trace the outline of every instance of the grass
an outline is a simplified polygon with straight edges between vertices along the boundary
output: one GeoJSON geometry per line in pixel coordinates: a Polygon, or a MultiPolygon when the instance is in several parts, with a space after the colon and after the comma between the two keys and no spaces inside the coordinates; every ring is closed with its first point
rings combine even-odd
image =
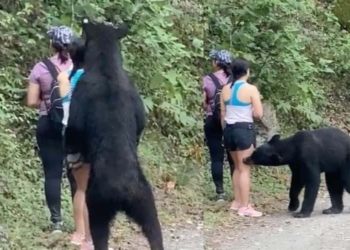
{"type": "MultiPolygon", "coordinates": [[[[147,134],[139,149],[141,165],[152,186],[156,201],[160,220],[164,228],[173,225],[184,225],[189,221],[204,222],[204,226],[209,229],[224,226],[230,229],[232,222],[236,222],[240,219],[228,210],[230,203],[228,202],[221,205],[216,204],[214,198],[214,187],[208,165],[203,169],[202,158],[204,150],[202,146],[192,147],[174,147],[170,140],[155,134],[147,134]],[[175,189],[167,187],[170,182],[175,183],[175,189]]],[[[0,250],[5,249],[15,250],[20,249],[70,249],[68,234],[63,234],[59,238],[46,233],[49,225],[49,214],[45,202],[43,188],[43,177],[39,159],[33,159],[33,152],[29,152],[28,161],[26,158],[11,168],[0,168],[0,187],[2,180],[6,182],[5,190],[0,193],[0,223],[5,229],[9,235],[9,240],[6,247],[1,241],[0,250]]],[[[288,179],[288,172],[283,168],[254,168],[252,191],[252,201],[265,212],[275,207],[276,201],[283,200],[286,194],[286,186],[288,179]]],[[[134,224],[129,222],[124,215],[120,214],[112,230],[111,244],[119,246],[132,237],[140,234],[139,228],[134,224]]],[[[62,211],[68,231],[73,230],[71,198],[67,179],[63,180],[62,211]]],[[[228,196],[228,201],[232,200],[231,184],[228,167],[225,167],[225,189],[228,196]]],[[[23,156],[18,154],[17,158],[23,156]]],[[[130,249],[132,245],[125,248],[130,249]]]]}
{"type": "MultiPolygon", "coordinates": [[[[265,213],[272,213],[278,209],[280,209],[281,201],[282,203],[286,200],[288,191],[287,190],[287,186],[289,186],[289,180],[290,176],[289,169],[286,167],[271,168],[265,167],[254,167],[252,174],[251,200],[254,205],[265,213]]],[[[230,227],[231,223],[241,220],[233,211],[229,210],[233,198],[230,173],[229,167],[226,164],[224,172],[224,187],[227,198],[225,202],[220,203],[216,203],[215,198],[215,192],[214,185],[211,178],[209,163],[205,170],[203,185],[204,187],[204,222],[205,228],[209,230],[218,227],[230,227]]]]}
{"type": "MultiPolygon", "coordinates": [[[[141,143],[139,149],[141,165],[153,188],[158,210],[159,218],[163,226],[184,222],[189,219],[196,220],[201,219],[203,199],[201,192],[202,166],[188,157],[184,157],[181,153],[187,149],[180,150],[174,147],[167,138],[158,138],[152,137],[152,140],[146,139],[141,143]],[[175,189],[169,189],[166,184],[171,181],[175,183],[175,189]]],[[[0,223],[8,234],[10,239],[2,244],[0,233],[0,250],[5,249],[15,250],[20,249],[70,249],[68,234],[64,234],[58,237],[47,234],[49,223],[49,213],[45,203],[42,171],[38,160],[33,160],[29,169],[25,166],[19,166],[18,172],[8,169],[1,169],[0,185],[3,176],[7,176],[8,192],[0,192],[1,212],[0,223]]],[[[134,224],[129,222],[124,215],[119,214],[112,231],[112,242],[126,238],[132,234],[139,234],[139,228],[134,224]]],[[[62,213],[68,232],[73,230],[72,209],[68,180],[64,179],[62,191],[62,213]]]]}

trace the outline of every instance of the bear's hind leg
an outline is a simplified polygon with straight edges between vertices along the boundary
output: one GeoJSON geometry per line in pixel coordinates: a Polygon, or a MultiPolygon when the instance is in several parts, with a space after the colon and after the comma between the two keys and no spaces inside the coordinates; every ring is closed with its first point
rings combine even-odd
{"type": "Polygon", "coordinates": [[[103,202],[98,198],[99,202],[90,200],[92,199],[87,199],[87,203],[89,216],[90,229],[93,242],[94,246],[94,250],[108,250],[108,244],[110,229],[109,231],[110,224],[114,218],[116,214],[116,209],[112,203],[107,203],[103,202]]]}
{"type": "Polygon", "coordinates": [[[300,193],[304,186],[304,183],[301,175],[297,167],[291,167],[292,174],[290,191],[289,192],[289,196],[290,200],[289,204],[288,209],[290,212],[294,212],[298,209],[300,204],[299,199],[299,197],[300,193]]]}
{"type": "Polygon", "coordinates": [[[332,206],[330,208],[323,210],[323,214],[338,214],[342,212],[343,210],[343,196],[344,186],[342,181],[341,180],[341,174],[340,172],[337,172],[333,173],[327,173],[325,174],[327,187],[330,197],[332,206]]]}
{"type": "Polygon", "coordinates": [[[128,201],[124,204],[123,209],[127,215],[137,223],[141,227],[144,234],[147,237],[151,250],[164,250],[162,234],[160,224],[158,218],[153,195],[150,187],[146,182],[146,185],[140,185],[140,187],[132,197],[128,198],[128,201]]]}
{"type": "Polygon", "coordinates": [[[310,216],[313,211],[317,196],[320,184],[320,172],[318,166],[312,165],[304,165],[306,166],[302,166],[304,172],[303,175],[303,179],[305,182],[305,189],[304,198],[301,210],[299,213],[295,213],[293,216],[296,218],[303,218],[310,217],[310,216]]]}

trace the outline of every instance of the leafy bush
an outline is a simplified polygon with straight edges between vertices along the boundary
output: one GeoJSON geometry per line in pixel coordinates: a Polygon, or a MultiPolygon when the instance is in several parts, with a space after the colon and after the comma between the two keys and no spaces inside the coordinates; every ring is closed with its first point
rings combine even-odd
{"type": "Polygon", "coordinates": [[[335,16],[329,11],[312,0],[306,1],[291,1],[271,0],[258,2],[251,0],[212,1],[206,5],[206,15],[209,21],[208,38],[206,51],[215,45],[231,50],[235,56],[243,56],[252,63],[253,82],[257,84],[263,96],[275,105],[282,117],[293,116],[294,120],[287,119],[288,123],[301,129],[320,124],[325,122],[320,108],[326,104],[325,93],[335,88],[334,82],[344,82],[343,76],[349,79],[347,73],[350,64],[348,59],[349,41],[349,34],[345,32],[339,32],[340,27],[335,16]]]}
{"type": "MultiPolygon", "coordinates": [[[[330,8],[319,5],[315,0],[295,1],[273,0],[256,1],[252,0],[205,1],[191,0],[158,0],[132,1],[92,0],[87,3],[83,0],[72,1],[66,0],[5,0],[0,3],[0,43],[2,47],[0,51],[0,161],[0,223],[10,226],[13,232],[37,224],[39,229],[45,227],[47,219],[42,216],[44,208],[42,171],[34,150],[34,130],[37,117],[35,111],[25,108],[23,103],[29,70],[35,63],[49,53],[48,41],[44,34],[48,26],[62,24],[71,25],[79,33],[79,23],[82,16],[86,15],[100,19],[123,20],[131,25],[131,35],[122,41],[126,69],[131,73],[143,97],[149,116],[149,122],[145,139],[141,146],[140,152],[146,163],[145,171],[155,186],[162,187],[165,181],[176,181],[180,191],[188,195],[191,187],[193,195],[198,195],[203,176],[198,168],[204,164],[201,93],[201,77],[211,69],[207,54],[210,49],[221,47],[229,50],[236,56],[244,57],[251,62],[253,83],[257,84],[264,98],[272,102],[278,110],[282,127],[294,130],[319,126],[327,123],[330,96],[338,101],[337,92],[346,93],[349,87],[350,51],[350,34],[346,31],[342,31],[337,19],[330,8]]],[[[64,207],[68,210],[69,196],[66,191],[64,198],[64,207]]],[[[16,245],[11,249],[16,249],[26,244],[15,238],[16,245]]],[[[212,188],[207,183],[205,188],[212,188]]]]}

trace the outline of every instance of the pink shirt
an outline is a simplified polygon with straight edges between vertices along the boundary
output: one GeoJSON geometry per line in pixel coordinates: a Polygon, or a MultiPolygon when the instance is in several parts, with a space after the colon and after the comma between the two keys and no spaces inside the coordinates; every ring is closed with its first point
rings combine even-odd
{"type": "MultiPolygon", "coordinates": [[[[204,92],[205,91],[207,98],[207,104],[205,110],[207,116],[212,115],[212,108],[211,106],[213,105],[216,88],[214,83],[211,78],[208,75],[203,78],[203,84],[202,88],[204,92]]],[[[214,72],[214,74],[218,79],[221,84],[222,85],[226,85],[228,81],[228,78],[223,70],[219,70],[219,71],[214,72]]]]}
{"type": "MultiPolygon", "coordinates": [[[[40,102],[39,114],[42,115],[47,115],[47,110],[46,105],[50,105],[49,97],[51,88],[51,84],[53,80],[51,75],[44,63],[40,62],[38,62],[33,68],[29,76],[29,82],[36,84],[39,84],[40,88],[40,99],[44,99],[45,100],[40,102]]],[[[51,57],[50,59],[54,65],[55,65],[59,72],[63,71],[67,71],[72,65],[72,63],[70,59],[65,62],[66,63],[61,63],[60,58],[59,60],[58,55],[51,57]]]]}

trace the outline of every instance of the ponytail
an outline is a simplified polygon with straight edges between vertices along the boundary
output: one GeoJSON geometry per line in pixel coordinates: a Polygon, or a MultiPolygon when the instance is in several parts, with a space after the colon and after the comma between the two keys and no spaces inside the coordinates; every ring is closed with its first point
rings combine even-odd
{"type": "Polygon", "coordinates": [[[230,86],[230,88],[232,88],[234,84],[237,80],[243,76],[245,75],[233,75],[232,73],[232,82],[230,86]]]}
{"type": "Polygon", "coordinates": [[[69,60],[69,56],[68,47],[69,46],[65,45],[62,47],[62,45],[56,43],[52,43],[52,46],[57,53],[58,53],[58,57],[60,61],[60,63],[64,64],[65,63],[69,60]]]}
{"type": "Polygon", "coordinates": [[[228,77],[231,75],[231,71],[230,66],[229,64],[217,63],[217,66],[224,71],[224,72],[227,78],[228,77]]]}
{"type": "Polygon", "coordinates": [[[247,74],[249,69],[249,65],[247,61],[243,59],[235,59],[232,63],[230,68],[232,77],[232,82],[230,86],[232,88],[235,82],[247,74]]]}
{"type": "Polygon", "coordinates": [[[60,52],[59,50],[58,57],[62,64],[66,63],[69,59],[69,54],[66,48],[63,48],[60,52]]]}

